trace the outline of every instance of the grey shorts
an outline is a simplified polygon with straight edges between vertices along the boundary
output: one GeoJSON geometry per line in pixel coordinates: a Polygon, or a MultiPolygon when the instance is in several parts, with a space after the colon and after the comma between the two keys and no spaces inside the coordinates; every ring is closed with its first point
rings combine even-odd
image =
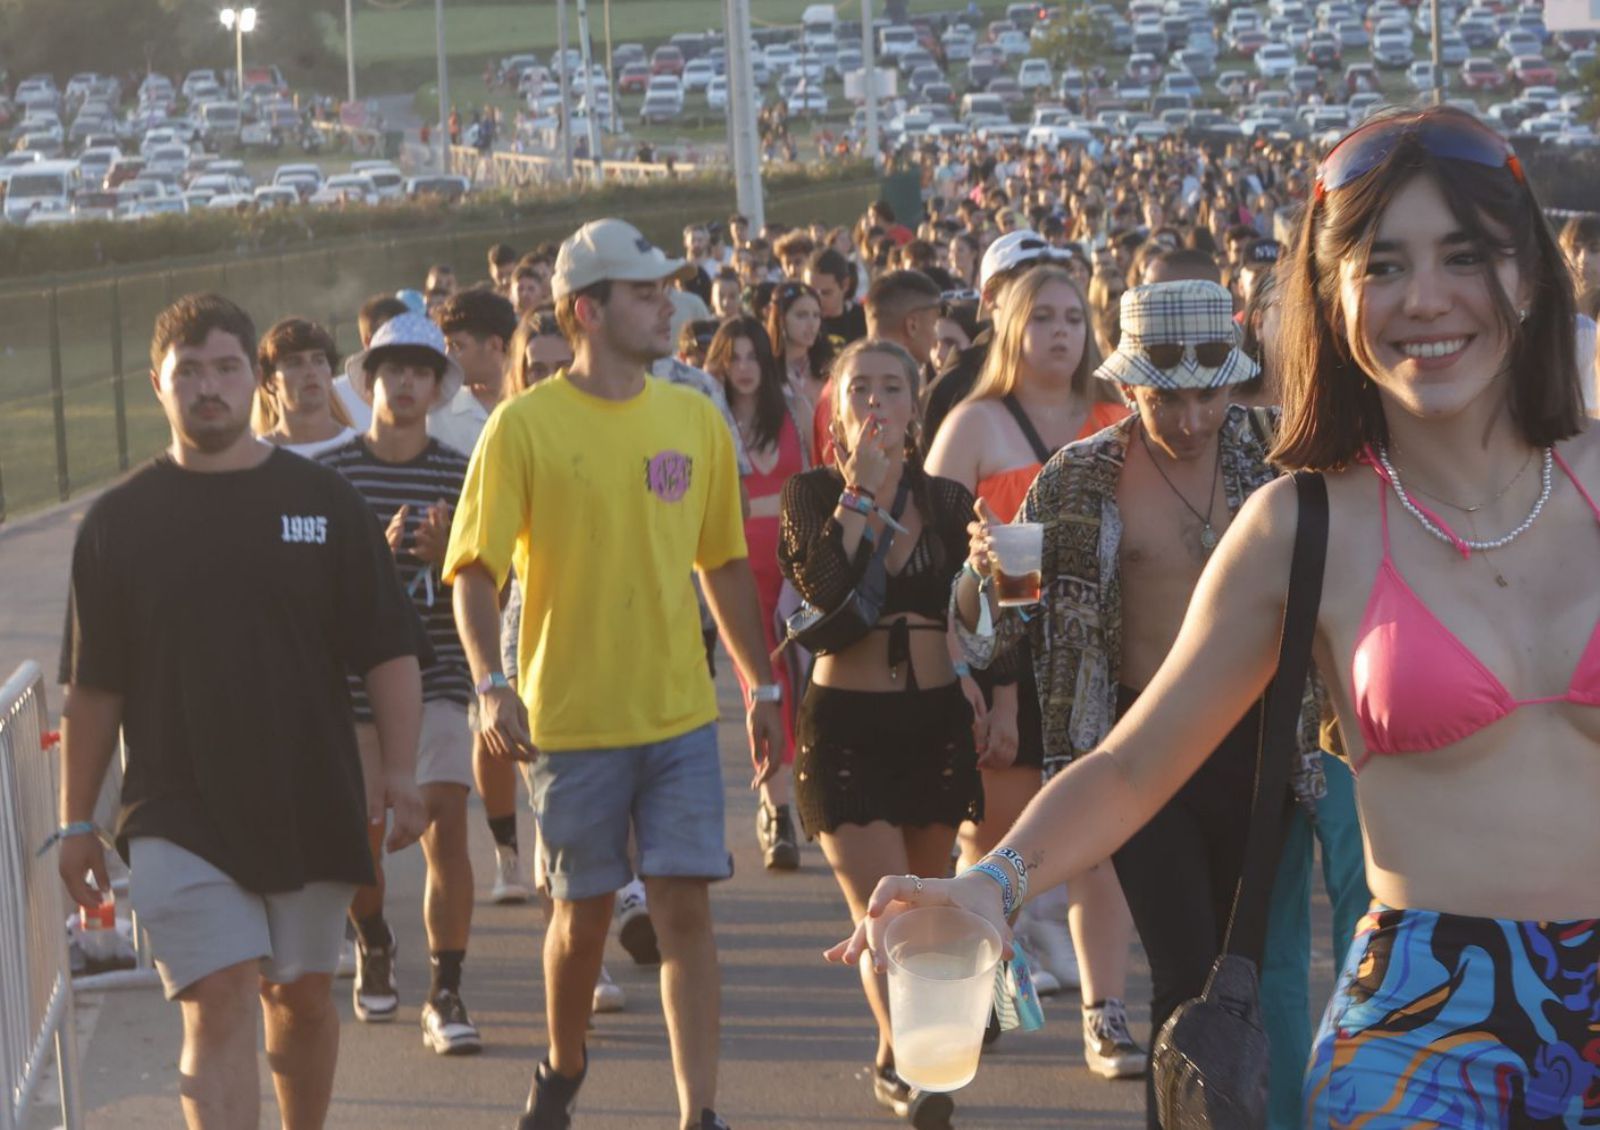
{"type": "MultiPolygon", "coordinates": [[[[419,787],[432,784],[452,784],[472,788],[474,781],[472,765],[473,730],[469,725],[469,708],[453,701],[426,701],[423,706],[416,761],[415,780],[419,787]]],[[[364,774],[381,771],[381,754],[375,723],[357,723],[356,730],[364,774]]]]}
{"type": "Polygon", "coordinates": [[[644,878],[696,878],[719,881],[732,875],[732,862],[724,839],[724,792],[714,724],[709,723],[678,737],[637,746],[542,753],[533,764],[529,776],[541,854],[550,895],[559,900],[578,900],[609,894],[630,883],[635,871],[629,851],[630,828],[637,845],[637,873],[644,878]]]}
{"type": "Polygon", "coordinates": [[[346,911],[356,887],[348,883],[314,882],[297,891],[263,895],[248,891],[211,863],[163,838],[141,837],[130,841],[130,899],[140,925],[148,934],[166,996],[170,1000],[206,976],[242,962],[259,960],[262,978],[285,985],[309,974],[332,974],[336,969],[343,940],[346,911]]]}

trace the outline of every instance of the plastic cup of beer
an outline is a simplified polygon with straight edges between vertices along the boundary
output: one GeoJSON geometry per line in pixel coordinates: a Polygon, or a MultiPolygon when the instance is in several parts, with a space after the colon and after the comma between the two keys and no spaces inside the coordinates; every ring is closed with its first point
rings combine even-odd
{"type": "Polygon", "coordinates": [[[1004,949],[996,928],[977,915],[957,907],[923,907],[903,912],[887,926],[884,943],[896,1074],[912,1087],[934,1092],[955,1091],[967,1085],[976,1075],[994,993],[995,970],[1004,949]]]}
{"type": "Polygon", "coordinates": [[[990,530],[990,541],[994,563],[996,598],[1001,607],[1013,607],[1037,604],[1041,598],[1041,578],[1043,527],[1040,523],[1013,523],[994,527],[990,530]]]}

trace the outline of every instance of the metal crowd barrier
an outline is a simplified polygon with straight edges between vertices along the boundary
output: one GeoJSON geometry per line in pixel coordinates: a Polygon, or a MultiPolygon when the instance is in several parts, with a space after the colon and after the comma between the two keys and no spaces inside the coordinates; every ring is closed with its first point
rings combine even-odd
{"type": "Polygon", "coordinates": [[[44,683],[40,667],[32,661],[22,664],[0,690],[0,1079],[5,1086],[0,1108],[0,1130],[19,1130],[27,1124],[29,1108],[53,1047],[58,1082],[61,1117],[66,1130],[81,1128],[72,985],[68,960],[62,890],[52,853],[37,853],[56,825],[55,772],[46,749],[44,683]]]}

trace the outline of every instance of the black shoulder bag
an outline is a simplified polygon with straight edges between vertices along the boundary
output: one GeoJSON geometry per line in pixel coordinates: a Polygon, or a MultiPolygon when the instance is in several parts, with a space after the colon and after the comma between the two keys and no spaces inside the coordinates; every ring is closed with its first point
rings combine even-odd
{"type": "Polygon", "coordinates": [[[1256,787],[1243,869],[1222,954],[1216,960],[1202,995],[1180,1005],[1160,1031],[1152,1056],[1155,1096],[1161,1125],[1167,1130],[1259,1130],[1265,1126],[1268,1095],[1268,1045],[1259,1003],[1258,962],[1264,946],[1270,896],[1282,849],[1292,756],[1321,594],[1328,534],[1328,506],[1325,482],[1320,474],[1295,473],[1299,510],[1277,671],[1267,692],[1256,778],[1256,787]]]}
{"type": "MultiPolygon", "coordinates": [[[[886,524],[881,537],[868,561],[862,577],[839,606],[825,612],[805,603],[786,620],[786,643],[794,643],[816,654],[828,654],[842,651],[866,636],[877,623],[886,598],[887,578],[886,558],[894,538],[894,528],[886,524]]],[[[909,483],[903,473],[891,512],[892,519],[899,521],[909,498],[909,483]]]]}

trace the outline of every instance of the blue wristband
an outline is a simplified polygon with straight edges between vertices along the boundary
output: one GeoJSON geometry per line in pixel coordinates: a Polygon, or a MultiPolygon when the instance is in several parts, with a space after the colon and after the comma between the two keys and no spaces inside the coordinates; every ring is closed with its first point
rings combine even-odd
{"type": "Polygon", "coordinates": [[[972,673],[969,664],[963,660],[956,660],[953,665],[954,673],[960,678],[970,677],[972,673]]]}
{"type": "Polygon", "coordinates": [[[1000,885],[1002,892],[1002,913],[1009,920],[1015,905],[1014,893],[1011,879],[998,865],[980,860],[980,862],[969,868],[964,874],[976,872],[986,875],[1000,885]]]}
{"type": "Polygon", "coordinates": [[[37,855],[41,857],[60,841],[66,838],[83,835],[100,836],[100,829],[91,821],[77,821],[61,826],[49,835],[38,850],[37,855]]]}

